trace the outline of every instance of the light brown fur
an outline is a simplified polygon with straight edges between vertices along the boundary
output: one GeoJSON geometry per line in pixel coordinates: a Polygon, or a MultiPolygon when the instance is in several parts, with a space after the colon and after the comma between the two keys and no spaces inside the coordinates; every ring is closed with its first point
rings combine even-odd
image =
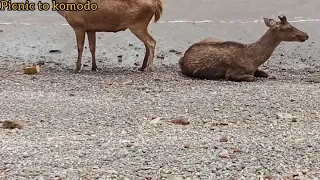
{"type": "Polygon", "coordinates": [[[264,18],[264,22],[269,28],[267,32],[257,41],[255,43],[247,44],[243,44],[231,41],[224,41],[214,38],[208,38],[194,44],[186,51],[184,55],[179,61],[179,66],[183,74],[187,76],[202,79],[218,80],[222,79],[234,81],[255,81],[257,77],[268,77],[268,73],[262,70],[258,69],[259,66],[268,60],[277,46],[283,41],[290,41],[303,42],[308,39],[308,35],[294,27],[288,23],[286,17],[283,15],[278,18],[282,21],[264,18]]]}
{"type": "MultiPolygon", "coordinates": [[[[138,69],[142,71],[147,67],[147,72],[153,71],[153,61],[156,42],[148,32],[147,27],[154,15],[154,22],[157,22],[161,17],[163,9],[162,0],[92,0],[91,3],[96,3],[99,8],[95,11],[58,11],[58,13],[66,19],[69,24],[74,30],[76,35],[78,54],[75,71],[79,72],[81,68],[81,62],[83,49],[85,38],[85,33],[87,33],[92,59],[92,70],[96,70],[97,68],[95,57],[96,41],[96,32],[114,32],[114,33],[128,29],[139,39],[145,44],[146,51],[142,66],[138,69]]],[[[86,0],[56,0],[57,3],[86,3],[86,0]]]]}

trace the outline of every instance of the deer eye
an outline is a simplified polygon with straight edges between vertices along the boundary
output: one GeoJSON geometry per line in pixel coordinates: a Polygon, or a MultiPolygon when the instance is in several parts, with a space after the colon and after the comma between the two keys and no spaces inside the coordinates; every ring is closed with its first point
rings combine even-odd
{"type": "Polygon", "coordinates": [[[291,27],[288,28],[289,31],[293,31],[294,29],[291,27]]]}

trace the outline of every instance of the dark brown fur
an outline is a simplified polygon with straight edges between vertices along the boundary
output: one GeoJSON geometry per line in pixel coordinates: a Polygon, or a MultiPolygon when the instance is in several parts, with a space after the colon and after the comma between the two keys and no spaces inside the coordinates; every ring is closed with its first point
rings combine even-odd
{"type": "MultiPolygon", "coordinates": [[[[119,32],[128,29],[139,39],[145,44],[146,51],[142,66],[138,69],[142,71],[147,67],[147,72],[151,72],[153,69],[153,61],[156,42],[148,32],[147,27],[154,15],[154,22],[157,22],[161,17],[163,9],[162,0],[94,0],[90,3],[96,3],[99,8],[95,11],[58,11],[59,14],[64,17],[73,29],[74,29],[77,41],[78,55],[75,72],[79,72],[81,68],[81,62],[83,49],[85,38],[85,32],[88,36],[89,46],[92,56],[92,70],[96,70],[97,68],[95,57],[96,41],[96,32],[119,32]]],[[[86,3],[86,0],[56,0],[57,3],[86,3]]]]}
{"type": "Polygon", "coordinates": [[[238,42],[228,41],[224,41],[213,38],[208,38],[194,44],[188,48],[184,55],[179,61],[179,66],[183,74],[192,77],[202,79],[217,80],[222,79],[234,81],[255,81],[257,77],[268,77],[268,73],[257,68],[266,61],[267,61],[277,46],[283,41],[294,41],[303,42],[308,39],[308,35],[292,26],[287,22],[286,17],[283,15],[279,17],[280,21],[264,18],[264,22],[269,28],[267,32],[257,41],[255,43],[247,44],[243,44],[238,42]]]}

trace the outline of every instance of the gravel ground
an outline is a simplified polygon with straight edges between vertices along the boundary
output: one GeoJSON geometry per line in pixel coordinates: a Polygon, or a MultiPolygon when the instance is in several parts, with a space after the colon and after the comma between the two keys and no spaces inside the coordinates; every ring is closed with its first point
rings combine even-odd
{"type": "Polygon", "coordinates": [[[276,78],[270,79],[261,79],[252,83],[244,83],[198,80],[187,78],[181,75],[176,65],[168,66],[157,66],[154,74],[142,73],[126,68],[106,68],[97,72],[88,71],[89,67],[79,74],[74,74],[72,68],[54,67],[45,64],[41,66],[41,73],[37,75],[22,75],[23,63],[11,59],[2,60],[0,67],[1,74],[0,81],[0,116],[1,120],[21,120],[23,129],[0,129],[1,148],[0,159],[0,179],[7,179],[161,179],[248,179],[271,178],[319,179],[320,155],[320,137],[319,104],[320,83],[309,82],[310,77],[319,77],[319,72],[296,71],[284,70],[280,71],[268,66],[269,72],[276,78]],[[187,125],[174,124],[170,121],[177,118],[183,118],[191,123],[187,125]]]}
{"type": "Polygon", "coordinates": [[[286,14],[289,20],[312,19],[319,19],[319,4],[315,1],[288,0],[276,1],[262,1],[234,0],[231,7],[230,2],[214,0],[197,1],[191,0],[183,0],[164,1],[164,13],[161,19],[164,23],[153,23],[149,25],[150,33],[157,41],[154,73],[142,73],[136,71],[144,55],[144,45],[129,31],[114,33],[97,33],[97,65],[101,69],[97,72],[90,72],[91,57],[86,39],[83,57],[84,70],[79,74],[74,74],[76,55],[75,36],[71,27],[61,25],[67,22],[54,11],[6,12],[1,14],[0,21],[0,121],[11,120],[19,120],[24,125],[22,129],[5,129],[0,127],[0,180],[15,180],[30,179],[34,180],[123,179],[166,179],[170,180],[193,179],[213,180],[220,179],[290,179],[311,180],[320,179],[320,104],[319,100],[320,88],[320,46],[319,21],[291,23],[297,28],[308,33],[311,39],[303,43],[282,43],[263,66],[274,78],[242,83],[198,80],[184,77],[177,67],[177,61],[191,44],[205,38],[210,37],[247,43],[255,41],[267,30],[263,23],[240,23],[248,21],[262,20],[262,17],[276,18],[280,11],[286,14]],[[22,71],[23,67],[40,62],[42,63],[40,75],[24,75],[22,71]],[[175,124],[171,121],[178,118],[188,121],[187,125],[175,124]],[[185,20],[191,23],[169,23],[176,20],[185,20]],[[192,23],[211,19],[213,23],[192,23]],[[62,53],[48,53],[54,49],[60,50],[62,53]],[[122,55],[122,62],[116,57],[122,55]]]}

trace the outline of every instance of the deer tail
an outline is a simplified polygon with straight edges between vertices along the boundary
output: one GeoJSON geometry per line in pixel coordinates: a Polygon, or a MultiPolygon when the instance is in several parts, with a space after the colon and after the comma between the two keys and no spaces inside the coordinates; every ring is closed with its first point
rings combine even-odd
{"type": "Polygon", "coordinates": [[[156,2],[156,9],[155,13],[154,22],[157,22],[160,18],[162,16],[163,8],[162,0],[155,0],[156,2]]]}

